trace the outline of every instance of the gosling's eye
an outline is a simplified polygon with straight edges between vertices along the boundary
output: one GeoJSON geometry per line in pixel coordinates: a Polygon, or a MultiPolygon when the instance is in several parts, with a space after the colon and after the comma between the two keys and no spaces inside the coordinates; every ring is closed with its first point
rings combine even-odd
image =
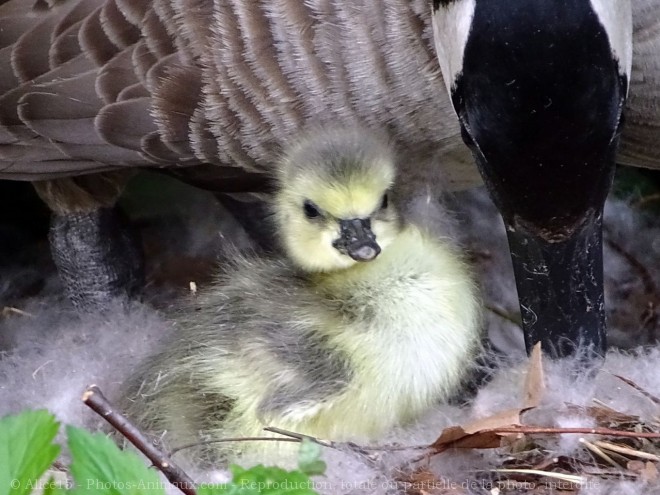
{"type": "Polygon", "coordinates": [[[382,209],[386,209],[388,206],[388,195],[386,192],[383,196],[382,201],[380,207],[382,209]]]}
{"type": "Polygon", "coordinates": [[[315,218],[316,218],[322,215],[318,207],[312,202],[308,200],[304,200],[304,210],[306,217],[310,219],[315,218]]]}

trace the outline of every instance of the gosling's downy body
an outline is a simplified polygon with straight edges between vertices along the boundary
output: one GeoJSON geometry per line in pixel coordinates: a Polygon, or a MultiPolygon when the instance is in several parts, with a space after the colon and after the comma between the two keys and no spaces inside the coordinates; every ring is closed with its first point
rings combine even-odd
{"type": "MultiPolygon", "coordinates": [[[[325,130],[313,133],[290,148],[279,166],[279,186],[274,205],[274,216],[286,256],[281,259],[261,257],[236,259],[209,289],[199,294],[176,322],[176,336],[138,372],[128,390],[127,413],[144,428],[159,436],[171,447],[201,439],[263,435],[262,427],[270,425],[323,438],[364,441],[378,437],[394,426],[413,419],[457,389],[479,342],[479,312],[475,288],[464,264],[453,248],[420,227],[402,220],[388,194],[395,180],[394,157],[385,141],[363,130],[325,130]]],[[[272,442],[238,444],[237,449],[269,455],[283,444],[272,442]]],[[[226,454],[227,444],[211,444],[200,448],[209,460],[226,454]]]]}

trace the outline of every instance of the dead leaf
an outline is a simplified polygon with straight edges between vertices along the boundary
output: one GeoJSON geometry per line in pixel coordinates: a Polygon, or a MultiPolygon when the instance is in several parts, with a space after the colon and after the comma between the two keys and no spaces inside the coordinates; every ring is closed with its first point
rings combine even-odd
{"type": "Polygon", "coordinates": [[[465,425],[446,428],[431,446],[438,454],[450,448],[477,449],[499,448],[504,443],[510,445],[518,439],[523,437],[523,433],[498,433],[491,431],[503,428],[513,428],[521,426],[521,414],[526,411],[539,405],[545,392],[545,384],[542,359],[541,344],[539,343],[533,347],[523,391],[525,397],[521,408],[508,409],[465,425]]]}
{"type": "Polygon", "coordinates": [[[444,429],[440,436],[431,446],[437,452],[443,452],[449,448],[482,449],[496,448],[500,447],[504,437],[519,436],[517,433],[496,433],[490,430],[501,428],[510,428],[520,426],[520,419],[521,409],[509,409],[488,417],[483,418],[463,426],[455,426],[444,429]]]}
{"type": "Polygon", "coordinates": [[[656,465],[652,462],[648,461],[645,465],[645,467],[641,473],[642,479],[649,483],[658,481],[659,476],[658,475],[658,470],[656,465]]]}
{"type": "Polygon", "coordinates": [[[640,474],[646,467],[644,462],[643,461],[635,460],[630,460],[632,461],[628,461],[626,466],[628,470],[629,470],[637,474],[640,474]]]}
{"type": "Polygon", "coordinates": [[[462,427],[469,434],[477,433],[482,430],[499,428],[520,426],[521,422],[520,416],[522,411],[524,410],[516,408],[517,409],[508,409],[494,414],[488,417],[479,419],[462,427]]]}
{"type": "Polygon", "coordinates": [[[609,407],[597,406],[588,406],[586,408],[572,404],[567,404],[567,409],[570,411],[574,411],[580,414],[586,414],[595,419],[598,426],[607,427],[622,427],[628,425],[635,425],[639,424],[641,420],[639,417],[620,412],[609,407]]]}
{"type": "Polygon", "coordinates": [[[529,360],[529,365],[524,386],[524,396],[523,407],[526,409],[538,407],[545,393],[545,381],[543,367],[541,347],[540,341],[533,348],[529,360]]]}

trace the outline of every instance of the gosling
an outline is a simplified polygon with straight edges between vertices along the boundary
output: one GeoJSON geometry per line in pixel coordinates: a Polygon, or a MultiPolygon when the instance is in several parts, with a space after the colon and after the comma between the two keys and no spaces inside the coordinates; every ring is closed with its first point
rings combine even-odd
{"type": "MultiPolygon", "coordinates": [[[[452,246],[402,217],[390,197],[395,178],[395,157],[388,141],[370,131],[321,129],[300,140],[285,153],[278,166],[279,185],[273,204],[274,218],[284,253],[283,257],[239,257],[176,318],[176,335],[143,366],[128,384],[126,412],[143,428],[164,439],[169,447],[229,437],[264,436],[263,428],[270,425],[308,435],[342,441],[367,441],[376,439],[395,426],[410,421],[455,392],[472,360],[480,339],[480,314],[475,287],[464,262],[452,246]]],[[[248,442],[235,445],[262,462],[281,459],[281,442],[248,442]]],[[[193,455],[212,462],[239,454],[223,442],[201,445],[193,455]]]]}

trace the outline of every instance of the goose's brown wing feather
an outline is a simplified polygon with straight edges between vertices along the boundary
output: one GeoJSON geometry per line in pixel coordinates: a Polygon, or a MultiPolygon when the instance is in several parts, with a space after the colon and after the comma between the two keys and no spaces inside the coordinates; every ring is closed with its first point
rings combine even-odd
{"type": "Polygon", "coordinates": [[[469,154],[461,141],[455,116],[449,102],[434,52],[427,0],[396,1],[386,4],[362,0],[266,1],[144,0],[8,0],[0,5],[0,72],[0,178],[38,180],[126,167],[175,167],[178,175],[186,175],[185,167],[204,165],[218,167],[218,181],[211,178],[212,167],[194,175],[218,184],[226,177],[240,177],[241,172],[269,174],[282,146],[309,125],[332,123],[386,125],[406,156],[404,171],[439,170],[459,188],[479,182],[469,154]]]}
{"type": "Polygon", "coordinates": [[[633,0],[634,38],[633,70],[631,76],[629,98],[626,106],[625,121],[619,156],[619,161],[624,164],[654,168],[660,168],[660,0],[633,0]]]}

